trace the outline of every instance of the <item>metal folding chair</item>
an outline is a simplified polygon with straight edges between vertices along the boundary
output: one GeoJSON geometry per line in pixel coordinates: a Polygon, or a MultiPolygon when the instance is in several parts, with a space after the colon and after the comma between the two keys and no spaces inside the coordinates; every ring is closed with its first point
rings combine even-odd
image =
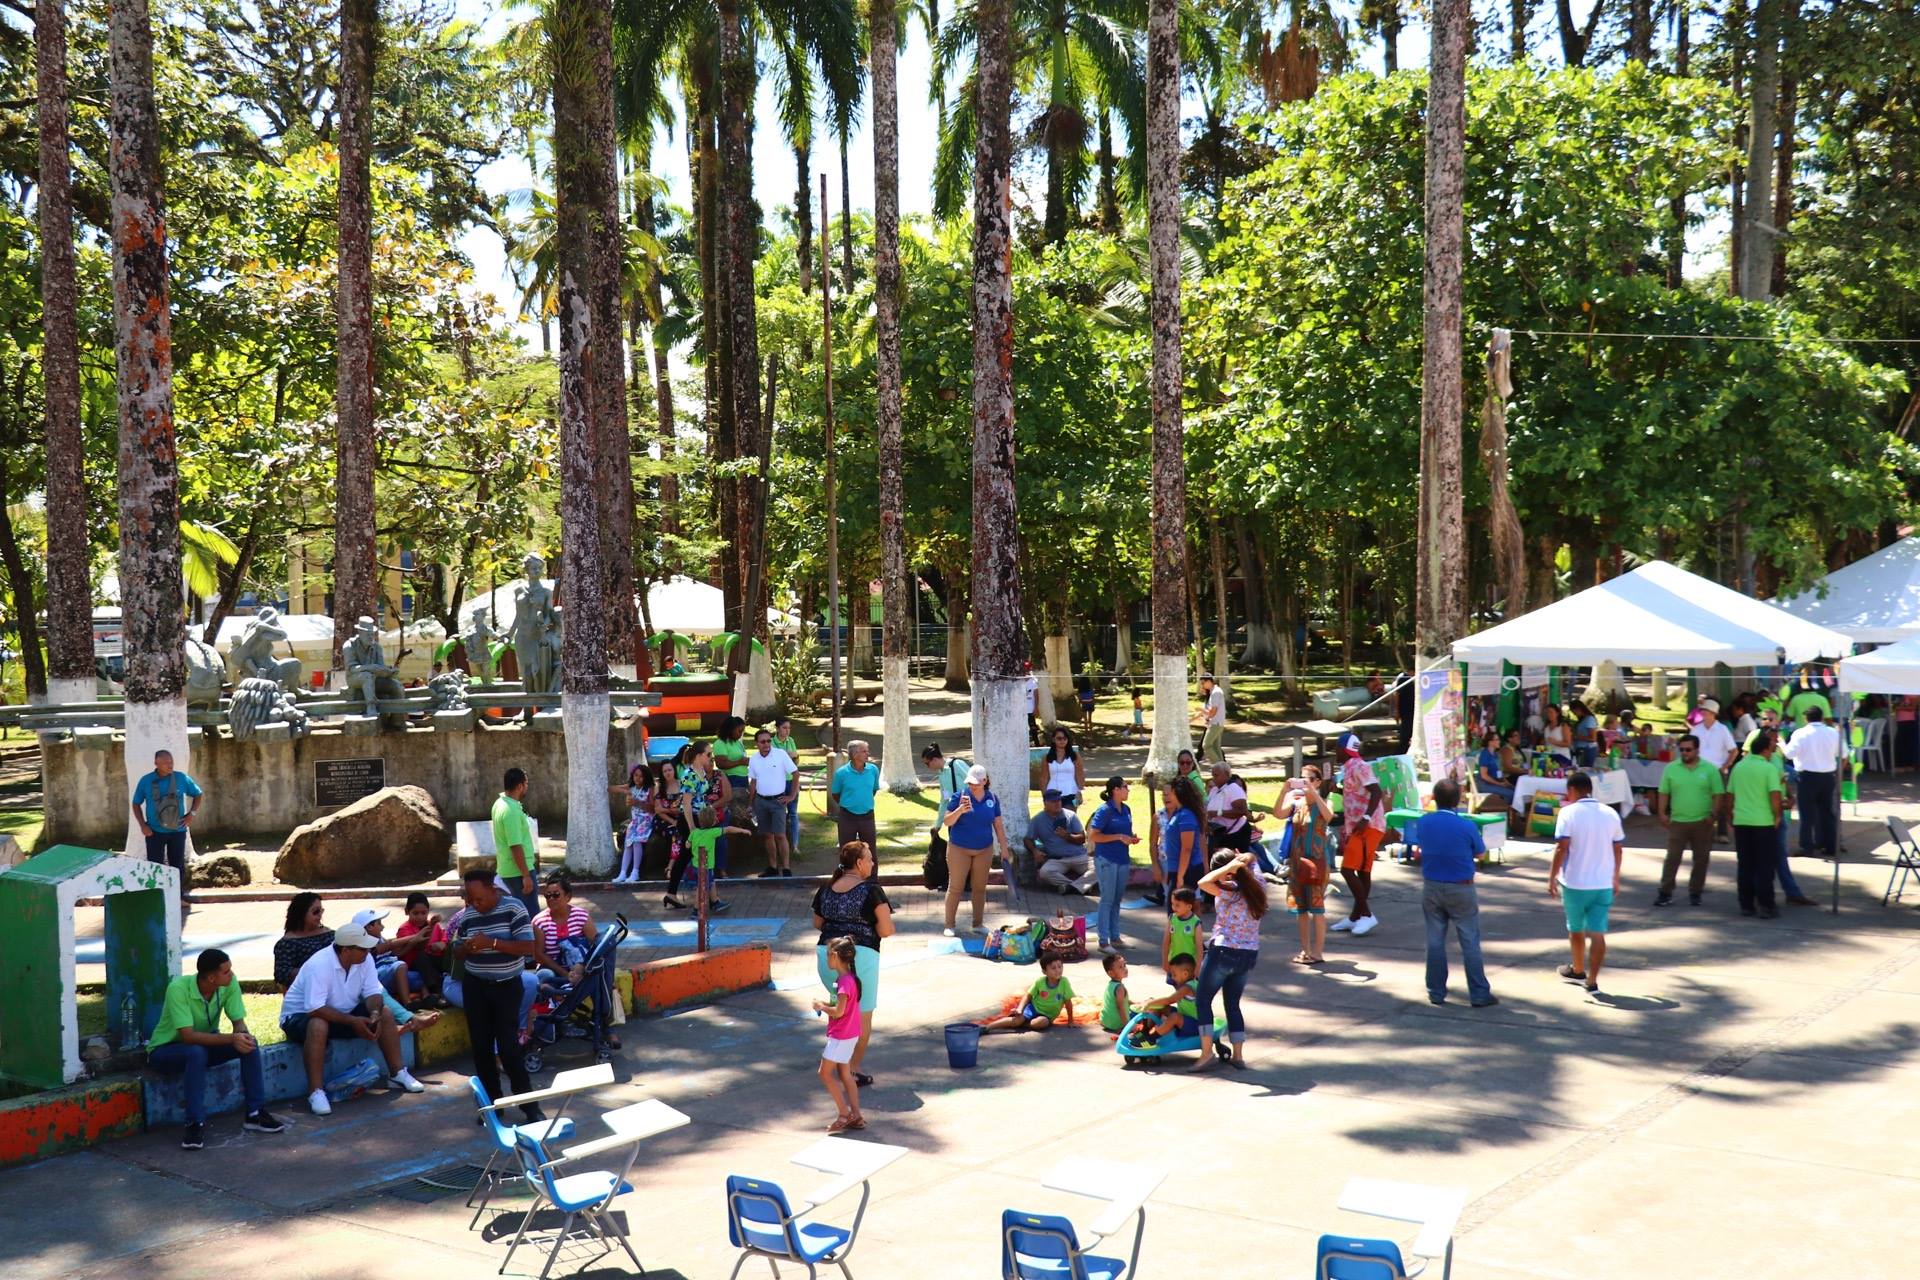
{"type": "Polygon", "coordinates": [[[1907,823],[1890,815],[1886,820],[1895,851],[1895,858],[1887,889],[1883,896],[1883,907],[1900,900],[1909,876],[1920,881],[1920,846],[1916,844],[1907,823]]]}

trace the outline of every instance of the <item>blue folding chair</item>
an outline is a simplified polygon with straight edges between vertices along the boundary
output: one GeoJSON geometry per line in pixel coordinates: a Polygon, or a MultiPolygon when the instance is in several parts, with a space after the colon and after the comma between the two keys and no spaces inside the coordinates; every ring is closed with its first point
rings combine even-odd
{"type": "Polygon", "coordinates": [[[507,1169],[512,1169],[517,1136],[524,1133],[542,1143],[563,1140],[575,1132],[572,1119],[557,1117],[515,1127],[502,1121],[496,1108],[478,1077],[469,1077],[469,1084],[487,1128],[493,1146],[478,1182],[465,1203],[472,1208],[476,1194],[482,1196],[469,1229],[476,1225],[500,1179],[493,1173],[495,1164],[504,1154],[508,1159],[507,1169]]]}
{"type": "Polygon", "coordinates": [[[1325,1234],[1318,1239],[1315,1280],[1406,1280],[1424,1270],[1424,1264],[1411,1272],[1407,1271],[1399,1247],[1391,1241],[1374,1239],[1355,1239],[1349,1236],[1325,1234]]]}
{"type": "Polygon", "coordinates": [[[742,1251],[730,1278],[736,1277],[750,1256],[766,1257],[778,1275],[778,1261],[791,1261],[806,1267],[810,1280],[816,1276],[816,1265],[827,1263],[836,1264],[848,1280],[852,1280],[846,1261],[854,1244],[867,1201],[865,1189],[851,1228],[842,1229],[819,1223],[799,1222],[782,1187],[768,1181],[740,1176],[729,1176],[726,1185],[729,1243],[742,1251]]]}
{"type": "Polygon", "coordinates": [[[1127,1266],[1119,1260],[1082,1253],[1072,1221],[1062,1216],[1029,1214],[1007,1209],[1002,1218],[1002,1280],[1120,1280],[1127,1266]]]}
{"type": "Polygon", "coordinates": [[[556,1177],[555,1168],[568,1163],[568,1157],[549,1158],[539,1140],[524,1131],[516,1135],[515,1151],[527,1183],[535,1193],[499,1271],[502,1275],[543,1201],[565,1215],[539,1277],[545,1279],[565,1242],[576,1236],[601,1242],[601,1257],[610,1252],[616,1240],[644,1277],[646,1269],[634,1252],[624,1228],[608,1211],[617,1196],[633,1191],[626,1177],[637,1157],[639,1138],[624,1140],[618,1135],[573,1149],[577,1155],[594,1154],[632,1142],[626,1162],[619,1175],[602,1169],[556,1177]]]}

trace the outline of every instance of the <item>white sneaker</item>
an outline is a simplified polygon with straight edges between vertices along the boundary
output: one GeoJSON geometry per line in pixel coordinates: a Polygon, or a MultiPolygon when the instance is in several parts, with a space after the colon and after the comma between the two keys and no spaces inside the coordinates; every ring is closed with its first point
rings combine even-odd
{"type": "Polygon", "coordinates": [[[331,1103],[326,1093],[323,1089],[312,1091],[308,1097],[308,1102],[311,1112],[318,1116],[329,1116],[332,1110],[331,1103]]]}
{"type": "Polygon", "coordinates": [[[1376,917],[1371,915],[1360,919],[1355,922],[1352,931],[1357,936],[1363,936],[1373,931],[1379,923],[1376,917]]]}
{"type": "Polygon", "coordinates": [[[1341,932],[1353,930],[1356,922],[1351,918],[1344,918],[1335,922],[1329,926],[1329,932],[1341,932]]]}
{"type": "Polygon", "coordinates": [[[408,1069],[404,1068],[397,1073],[387,1078],[389,1086],[396,1086],[411,1094],[424,1093],[425,1086],[414,1077],[408,1069]]]}
{"type": "Polygon", "coordinates": [[[952,938],[957,937],[956,932],[953,928],[943,928],[942,933],[943,937],[952,938]]]}

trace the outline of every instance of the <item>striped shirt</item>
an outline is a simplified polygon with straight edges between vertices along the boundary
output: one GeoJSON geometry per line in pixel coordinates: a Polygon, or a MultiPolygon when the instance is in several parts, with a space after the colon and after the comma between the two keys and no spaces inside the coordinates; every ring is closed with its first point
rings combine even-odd
{"type": "Polygon", "coordinates": [[[588,912],[580,905],[575,903],[570,905],[564,928],[559,927],[553,917],[550,909],[544,909],[532,919],[531,927],[538,934],[548,956],[556,956],[558,942],[564,938],[583,936],[590,919],[588,912]]]}
{"type": "MultiPolygon", "coordinates": [[[[453,937],[461,942],[483,933],[502,941],[532,941],[534,936],[524,905],[511,894],[501,893],[493,910],[485,912],[468,909],[453,921],[453,937]]],[[[468,950],[463,952],[463,965],[468,976],[488,980],[515,979],[525,966],[525,957],[493,951],[479,952],[468,950]]]]}

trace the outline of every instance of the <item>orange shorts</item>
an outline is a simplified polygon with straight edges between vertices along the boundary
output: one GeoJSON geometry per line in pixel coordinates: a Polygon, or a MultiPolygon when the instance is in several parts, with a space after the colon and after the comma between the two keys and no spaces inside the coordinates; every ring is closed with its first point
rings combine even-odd
{"type": "Polygon", "coordinates": [[[1344,870],[1370,872],[1384,838],[1384,831],[1364,825],[1347,835],[1343,843],[1340,866],[1344,870]]]}

